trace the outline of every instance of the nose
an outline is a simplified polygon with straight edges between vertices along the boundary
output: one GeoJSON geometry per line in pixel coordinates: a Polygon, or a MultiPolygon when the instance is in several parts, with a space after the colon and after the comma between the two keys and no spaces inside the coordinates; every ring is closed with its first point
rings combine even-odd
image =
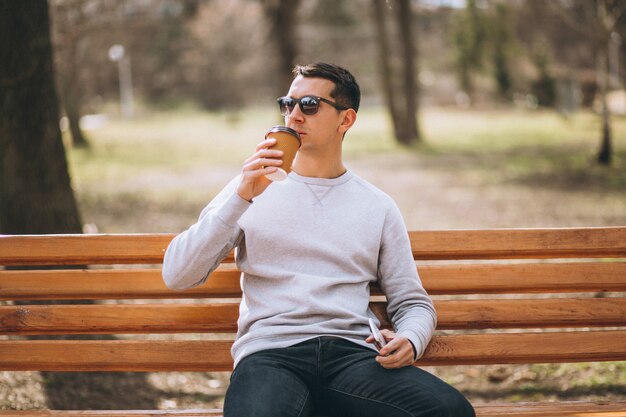
{"type": "Polygon", "coordinates": [[[285,121],[290,120],[296,123],[299,123],[303,121],[305,116],[302,112],[300,106],[300,104],[297,104],[294,108],[289,115],[285,116],[285,121]]]}

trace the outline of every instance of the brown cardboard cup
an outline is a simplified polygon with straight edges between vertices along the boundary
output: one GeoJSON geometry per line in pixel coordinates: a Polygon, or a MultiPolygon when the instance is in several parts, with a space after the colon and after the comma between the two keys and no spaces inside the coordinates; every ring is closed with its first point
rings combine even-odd
{"type": "Polygon", "coordinates": [[[283,151],[283,157],[282,155],[283,164],[274,172],[265,176],[272,181],[281,181],[287,178],[288,173],[291,171],[291,167],[297,151],[301,144],[301,139],[298,133],[294,130],[285,126],[273,126],[265,136],[266,139],[273,138],[276,140],[276,144],[269,149],[279,150],[283,151]]]}

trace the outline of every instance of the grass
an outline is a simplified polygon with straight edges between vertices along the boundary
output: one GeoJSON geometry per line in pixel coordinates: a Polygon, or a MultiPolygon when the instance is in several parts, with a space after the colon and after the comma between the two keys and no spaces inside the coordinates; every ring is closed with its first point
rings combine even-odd
{"type": "Polygon", "coordinates": [[[547,187],[582,189],[596,187],[618,191],[626,191],[626,119],[616,117],[613,122],[614,142],[614,164],[610,167],[604,167],[595,163],[595,155],[599,147],[600,120],[595,114],[583,113],[567,119],[553,112],[495,111],[487,113],[456,113],[452,115],[448,112],[435,113],[432,120],[425,126],[426,136],[433,139],[426,147],[428,152],[436,156],[454,155],[459,159],[463,158],[464,165],[460,169],[476,172],[481,171],[493,181],[532,184],[547,187]],[[495,171],[499,176],[492,176],[495,171]]]}
{"type": "MultiPolygon", "coordinates": [[[[506,167],[518,175],[529,175],[533,173],[555,174],[559,172],[591,172],[593,176],[604,176],[610,186],[626,187],[626,118],[613,118],[615,155],[613,167],[596,167],[593,159],[599,145],[599,118],[592,113],[582,113],[568,119],[547,111],[474,111],[438,110],[424,110],[421,120],[424,143],[416,147],[414,151],[431,156],[463,156],[476,163],[475,169],[485,169],[506,167]]],[[[94,181],[125,179],[129,175],[153,169],[175,172],[209,166],[238,166],[250,153],[261,139],[267,127],[280,122],[271,110],[249,110],[239,114],[206,113],[191,108],[178,112],[162,112],[146,115],[130,121],[114,120],[102,129],[90,133],[92,148],[73,151],[71,155],[74,177],[81,183],[88,184],[94,181]]],[[[398,153],[406,151],[396,145],[390,133],[386,115],[377,108],[365,108],[360,113],[358,122],[345,140],[345,153],[348,158],[363,155],[398,153]]]]}

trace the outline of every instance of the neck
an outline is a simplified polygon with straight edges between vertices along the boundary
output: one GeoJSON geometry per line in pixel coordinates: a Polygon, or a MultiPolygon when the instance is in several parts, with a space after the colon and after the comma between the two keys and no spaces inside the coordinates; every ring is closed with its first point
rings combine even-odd
{"type": "Polygon", "coordinates": [[[293,171],[302,176],[320,178],[336,178],[342,175],[347,171],[342,161],[341,151],[337,152],[335,151],[332,156],[326,158],[298,152],[292,166],[293,171]]]}

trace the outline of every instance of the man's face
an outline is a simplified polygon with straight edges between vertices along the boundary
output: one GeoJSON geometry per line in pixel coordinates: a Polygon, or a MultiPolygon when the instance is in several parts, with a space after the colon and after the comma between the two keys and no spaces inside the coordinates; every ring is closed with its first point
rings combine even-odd
{"type": "MultiPolygon", "coordinates": [[[[299,133],[302,139],[302,144],[301,151],[303,151],[334,143],[339,144],[343,135],[338,129],[343,119],[344,112],[337,110],[328,103],[321,102],[317,113],[312,115],[307,115],[303,114],[299,105],[295,106],[294,110],[287,116],[285,116],[285,124],[299,133]]],[[[334,86],[332,81],[323,78],[305,77],[299,75],[293,81],[287,95],[293,98],[300,98],[308,95],[325,98],[333,102],[337,102],[329,95],[334,86]]]]}

